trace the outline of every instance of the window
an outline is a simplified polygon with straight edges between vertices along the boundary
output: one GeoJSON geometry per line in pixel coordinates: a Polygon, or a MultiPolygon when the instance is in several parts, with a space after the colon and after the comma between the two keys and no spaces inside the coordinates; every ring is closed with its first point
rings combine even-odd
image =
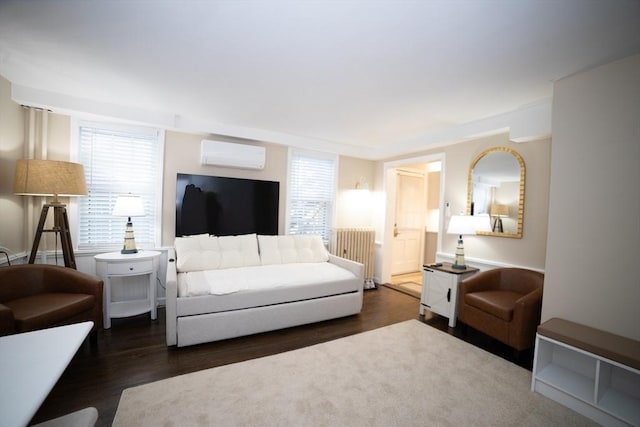
{"type": "Polygon", "coordinates": [[[288,203],[287,230],[288,234],[307,234],[320,235],[327,244],[330,238],[334,215],[337,160],[335,155],[292,149],[290,153],[290,159],[288,185],[288,203]]]}
{"type": "Polygon", "coordinates": [[[113,216],[112,212],[119,194],[130,194],[141,196],[145,209],[145,216],[132,218],[135,239],[137,247],[156,247],[160,245],[163,156],[164,148],[162,131],[155,129],[121,126],[99,123],[81,122],[78,127],[78,160],[84,167],[88,191],[88,196],[78,198],[77,204],[78,232],[77,240],[79,249],[90,249],[122,247],[126,222],[126,218],[113,216]]]}

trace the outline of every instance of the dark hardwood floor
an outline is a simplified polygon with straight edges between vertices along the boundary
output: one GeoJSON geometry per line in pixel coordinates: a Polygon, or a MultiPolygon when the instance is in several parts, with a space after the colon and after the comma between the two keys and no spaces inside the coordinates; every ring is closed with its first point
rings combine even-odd
{"type": "Polygon", "coordinates": [[[40,422],[90,406],[96,407],[99,412],[98,426],[110,426],[114,417],[122,391],[127,388],[186,373],[275,354],[308,346],[411,319],[418,319],[431,326],[451,334],[530,370],[532,365],[532,351],[517,356],[506,346],[469,328],[465,334],[460,327],[448,328],[447,319],[427,312],[424,318],[419,315],[419,300],[404,293],[382,286],[377,289],[365,291],[363,311],[358,315],[282,330],[182,348],[167,347],[165,343],[165,324],[164,309],[158,309],[158,320],[151,321],[148,314],[129,318],[112,320],[112,329],[99,331],[97,345],[92,345],[86,340],[31,422],[40,422]]]}

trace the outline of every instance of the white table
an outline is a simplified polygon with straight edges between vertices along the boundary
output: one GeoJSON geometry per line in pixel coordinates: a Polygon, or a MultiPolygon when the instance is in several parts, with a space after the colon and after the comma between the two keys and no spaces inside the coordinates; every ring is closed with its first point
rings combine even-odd
{"type": "Polygon", "coordinates": [[[161,253],[157,251],[148,251],[144,250],[133,254],[124,254],[117,252],[95,255],[97,275],[101,277],[104,283],[103,312],[105,329],[109,329],[111,325],[111,319],[132,316],[150,312],[152,321],[157,319],[156,288],[157,272],[161,253]],[[121,301],[112,301],[112,278],[125,278],[148,275],[148,281],[147,298],[121,301]]]}
{"type": "Polygon", "coordinates": [[[65,326],[0,337],[0,426],[26,426],[34,415],[64,371],[93,326],[93,322],[85,322],[65,326]]]}

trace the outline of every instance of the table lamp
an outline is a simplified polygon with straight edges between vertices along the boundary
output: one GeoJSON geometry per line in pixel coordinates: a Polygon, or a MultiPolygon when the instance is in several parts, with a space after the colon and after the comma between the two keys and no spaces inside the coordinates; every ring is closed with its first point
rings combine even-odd
{"type": "Polygon", "coordinates": [[[121,251],[122,254],[133,254],[138,252],[136,247],[132,222],[131,217],[139,216],[144,216],[145,214],[142,197],[129,194],[127,195],[119,195],[112,213],[113,216],[123,216],[128,218],[125,231],[123,248],[121,251]]]}
{"type": "Polygon", "coordinates": [[[475,235],[477,222],[475,216],[459,215],[455,215],[450,218],[447,234],[455,234],[459,236],[455,256],[455,260],[452,266],[453,269],[458,269],[463,270],[467,268],[464,257],[463,235],[475,235]]]}

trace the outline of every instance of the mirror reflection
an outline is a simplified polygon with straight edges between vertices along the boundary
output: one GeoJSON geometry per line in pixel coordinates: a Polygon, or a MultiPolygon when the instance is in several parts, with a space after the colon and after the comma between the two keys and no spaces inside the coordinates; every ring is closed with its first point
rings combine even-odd
{"type": "Polygon", "coordinates": [[[478,231],[478,234],[505,237],[522,238],[525,176],[525,165],[520,155],[513,150],[505,147],[494,147],[483,152],[472,162],[469,172],[468,195],[467,211],[470,215],[487,217],[490,231],[478,231]]]}

